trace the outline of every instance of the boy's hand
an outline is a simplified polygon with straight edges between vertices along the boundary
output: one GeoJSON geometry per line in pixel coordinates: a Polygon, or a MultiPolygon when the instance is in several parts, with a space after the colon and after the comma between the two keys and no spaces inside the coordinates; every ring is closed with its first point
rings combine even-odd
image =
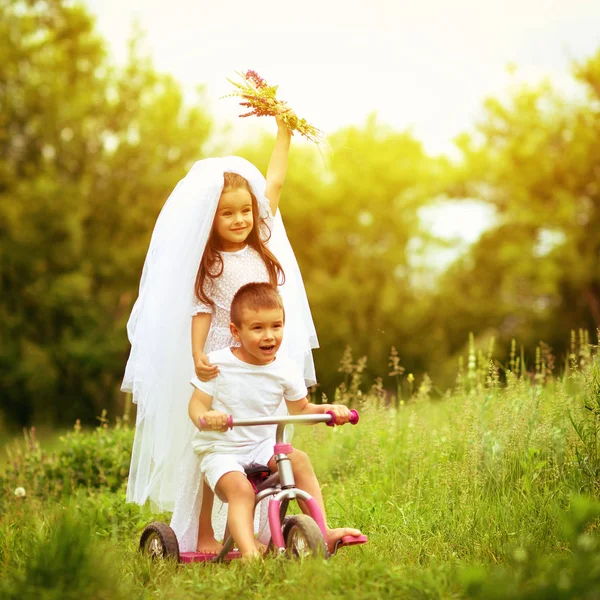
{"type": "Polygon", "coordinates": [[[326,405],[327,412],[333,412],[335,416],[335,425],[342,425],[349,422],[350,417],[351,413],[347,406],[341,405],[332,404],[330,405],[326,405]]]}
{"type": "Polygon", "coordinates": [[[212,365],[208,358],[205,354],[200,354],[194,357],[195,369],[195,373],[199,380],[205,382],[215,378],[219,374],[219,370],[217,365],[212,365]]]}
{"type": "Polygon", "coordinates": [[[227,425],[228,415],[224,413],[217,411],[212,410],[205,413],[202,417],[198,419],[197,427],[202,430],[209,430],[225,432],[228,428],[227,425]],[[203,419],[206,423],[206,425],[200,428],[200,421],[203,419]]]}

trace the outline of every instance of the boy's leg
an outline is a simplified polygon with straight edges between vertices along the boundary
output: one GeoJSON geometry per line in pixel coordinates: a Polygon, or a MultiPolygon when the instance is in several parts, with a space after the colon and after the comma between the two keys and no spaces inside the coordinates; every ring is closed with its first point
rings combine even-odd
{"type": "Polygon", "coordinates": [[[249,481],[243,473],[236,471],[230,471],[221,477],[216,484],[216,489],[220,497],[226,498],[228,505],[228,522],[229,528],[239,550],[244,558],[250,558],[261,555],[255,542],[254,533],[254,521],[255,493],[249,481]]]}
{"type": "Polygon", "coordinates": [[[205,553],[216,553],[220,552],[222,545],[215,538],[214,531],[212,525],[212,511],[214,499],[214,494],[208,483],[204,480],[203,485],[202,498],[202,502],[199,520],[198,531],[197,551],[205,553]]]}
{"type": "MultiPolygon", "coordinates": [[[[322,493],[311,463],[307,454],[294,448],[294,451],[289,455],[292,465],[295,480],[298,488],[303,490],[311,495],[316,501],[322,513],[327,529],[327,544],[330,552],[333,552],[336,542],[343,537],[347,535],[361,535],[360,530],[352,528],[338,528],[330,529],[328,525],[322,493]]],[[[299,501],[299,505],[304,513],[309,514],[304,502],[299,501]]],[[[274,459],[270,459],[269,466],[273,471],[276,468],[274,459]]]]}

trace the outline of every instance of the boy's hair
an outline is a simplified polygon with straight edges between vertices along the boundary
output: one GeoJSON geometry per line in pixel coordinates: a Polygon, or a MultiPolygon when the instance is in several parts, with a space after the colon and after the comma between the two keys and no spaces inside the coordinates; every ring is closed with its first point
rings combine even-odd
{"type": "Polygon", "coordinates": [[[231,321],[239,328],[242,323],[242,313],[245,308],[257,311],[263,309],[275,309],[279,308],[284,311],[283,301],[276,288],[269,283],[265,282],[254,282],[245,285],[240,288],[234,296],[231,304],[230,317],[231,321]]]}
{"type": "MultiPolygon", "coordinates": [[[[277,259],[266,246],[271,233],[265,221],[259,217],[258,202],[251,189],[248,181],[237,173],[225,172],[223,192],[241,189],[249,191],[252,202],[253,227],[246,240],[248,245],[258,252],[264,262],[268,272],[271,285],[281,285],[286,281],[282,266],[277,259]]],[[[209,236],[198,270],[195,283],[195,294],[198,300],[204,304],[213,306],[215,302],[206,294],[205,285],[207,278],[213,281],[222,275],[224,266],[222,257],[218,251],[216,235],[213,227],[209,236]]]]}

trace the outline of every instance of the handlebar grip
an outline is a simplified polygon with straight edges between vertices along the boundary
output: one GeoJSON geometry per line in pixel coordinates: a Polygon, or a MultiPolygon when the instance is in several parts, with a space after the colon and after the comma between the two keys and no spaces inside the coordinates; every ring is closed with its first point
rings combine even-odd
{"type": "MultiPolygon", "coordinates": [[[[359,414],[355,409],[351,409],[350,412],[349,423],[353,425],[357,424],[359,420],[359,414]]],[[[335,413],[332,411],[328,411],[324,414],[327,414],[331,416],[331,420],[325,424],[331,427],[335,426],[335,413]]]]}
{"type": "MultiPolygon", "coordinates": [[[[206,430],[207,428],[207,423],[205,419],[200,417],[199,422],[199,429],[202,430],[206,430]]],[[[233,426],[233,419],[232,415],[228,415],[226,423],[227,429],[231,429],[233,426]]]]}

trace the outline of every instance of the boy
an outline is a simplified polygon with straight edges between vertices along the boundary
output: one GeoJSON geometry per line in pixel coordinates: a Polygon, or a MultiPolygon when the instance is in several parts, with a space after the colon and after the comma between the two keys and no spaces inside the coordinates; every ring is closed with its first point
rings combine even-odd
{"type": "MultiPolygon", "coordinates": [[[[327,411],[335,412],[336,424],[348,423],[350,410],[342,405],[317,405],[307,402],[307,391],[302,375],[291,361],[276,355],[282,341],[284,324],[283,303],[275,288],[268,283],[251,283],[242,287],[235,295],[231,307],[231,334],[242,346],[212,352],[210,362],[219,366],[219,376],[204,383],[194,376],[192,383],[195,389],[189,403],[189,416],[197,426],[202,418],[206,421],[206,429],[195,433],[192,444],[195,452],[199,455],[202,475],[221,500],[228,503],[228,522],[231,533],[243,557],[250,558],[261,553],[254,539],[254,492],[244,473],[244,466],[254,463],[266,464],[274,471],[273,449],[275,438],[275,426],[237,427],[227,433],[226,421],[229,413],[238,418],[274,415],[284,398],[290,414],[323,414],[327,411]]],[[[319,485],[307,455],[296,449],[290,456],[297,485],[315,498],[325,516],[324,505],[319,485]]],[[[332,552],[336,541],[346,535],[361,535],[357,529],[328,529],[327,542],[332,552]]]]}

